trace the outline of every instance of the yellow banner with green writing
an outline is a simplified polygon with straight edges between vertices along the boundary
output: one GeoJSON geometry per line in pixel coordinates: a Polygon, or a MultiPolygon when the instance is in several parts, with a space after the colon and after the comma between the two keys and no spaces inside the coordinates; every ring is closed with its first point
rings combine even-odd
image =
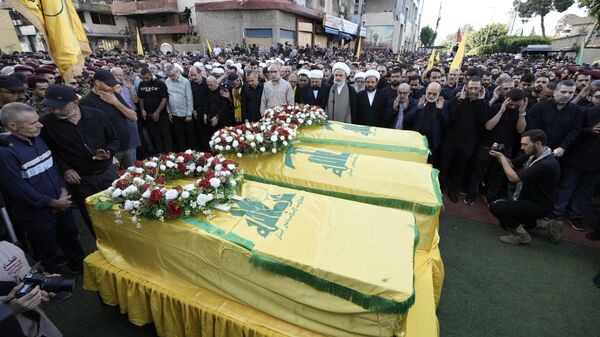
{"type": "Polygon", "coordinates": [[[185,217],[164,222],[144,219],[138,229],[125,212],[115,214],[116,206],[111,210],[97,210],[93,206],[98,196],[88,197],[88,206],[97,236],[97,247],[111,263],[124,269],[133,266],[146,270],[147,276],[176,274],[185,280],[197,283],[209,290],[261,310],[276,317],[327,335],[340,336],[391,336],[403,331],[407,312],[415,300],[414,287],[414,250],[418,235],[412,214],[391,208],[381,207],[250,181],[244,184],[241,193],[242,200],[232,204],[229,212],[218,212],[212,218],[200,217],[185,217]],[[118,215],[120,223],[114,223],[118,215]]]}
{"type": "Polygon", "coordinates": [[[347,152],[341,152],[301,145],[289,145],[285,151],[274,155],[248,156],[236,159],[242,168],[246,179],[312,192],[365,203],[405,210],[414,214],[421,238],[417,249],[429,250],[438,243],[439,214],[442,206],[442,200],[438,182],[438,172],[429,165],[364,155],[347,152]]]}
{"type": "Polygon", "coordinates": [[[88,40],[78,15],[71,0],[6,0],[8,4],[21,14],[35,26],[43,35],[49,49],[49,53],[52,59],[56,64],[63,78],[68,80],[77,75],[80,75],[83,67],[85,56],[91,54],[88,40]]]}
{"type": "Polygon", "coordinates": [[[330,121],[324,126],[306,127],[301,129],[297,138],[303,145],[322,148],[344,152],[348,152],[415,162],[420,163],[426,163],[429,153],[427,139],[417,132],[365,126],[338,122],[330,121]]]}

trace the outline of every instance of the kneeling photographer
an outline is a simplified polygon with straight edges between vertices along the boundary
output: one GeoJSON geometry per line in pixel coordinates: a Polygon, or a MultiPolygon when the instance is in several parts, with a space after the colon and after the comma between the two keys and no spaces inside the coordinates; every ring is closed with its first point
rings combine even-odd
{"type": "MultiPolygon", "coordinates": [[[[560,178],[560,167],[558,162],[554,157],[551,150],[547,145],[547,136],[542,130],[534,129],[523,133],[521,137],[521,148],[526,155],[509,161],[501,152],[491,150],[488,154],[498,160],[501,165],[506,176],[510,182],[518,184],[514,194],[510,200],[497,200],[489,206],[490,211],[499,221],[501,226],[509,230],[509,235],[501,236],[500,240],[509,244],[527,244],[532,239],[526,229],[532,229],[536,227],[537,220],[545,217],[551,214],[556,193],[560,178]]],[[[562,236],[562,223],[551,221],[546,226],[552,242],[558,242],[562,236]]]]}
{"type": "Polygon", "coordinates": [[[20,336],[35,337],[39,336],[54,337],[59,337],[63,335],[44,313],[41,307],[41,303],[53,300],[60,301],[69,298],[75,284],[74,280],[65,280],[60,275],[44,273],[38,269],[39,263],[32,268],[24,252],[18,247],[6,241],[0,241],[0,264],[4,267],[0,269],[0,299],[14,314],[0,323],[2,336],[20,336]]]}

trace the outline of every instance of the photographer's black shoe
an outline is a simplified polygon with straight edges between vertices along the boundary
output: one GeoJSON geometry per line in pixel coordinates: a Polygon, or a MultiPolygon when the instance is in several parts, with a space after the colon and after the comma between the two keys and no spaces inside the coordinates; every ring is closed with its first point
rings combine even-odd
{"type": "Polygon", "coordinates": [[[473,205],[476,197],[474,194],[470,193],[468,193],[465,198],[464,201],[465,204],[471,206],[469,205],[473,205]]]}
{"type": "Polygon", "coordinates": [[[574,219],[569,219],[572,228],[578,231],[584,231],[584,229],[585,229],[581,218],[572,218],[574,219]]]}

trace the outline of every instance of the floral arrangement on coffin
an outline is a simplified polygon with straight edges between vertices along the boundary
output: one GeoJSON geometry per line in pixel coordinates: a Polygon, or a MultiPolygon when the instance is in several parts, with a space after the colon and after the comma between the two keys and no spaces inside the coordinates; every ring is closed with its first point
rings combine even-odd
{"type": "Polygon", "coordinates": [[[213,151],[219,153],[236,153],[237,157],[241,157],[245,154],[252,154],[275,153],[284,148],[296,137],[297,129],[305,126],[318,125],[322,125],[327,123],[327,115],[323,109],[317,106],[303,105],[284,105],[265,110],[263,117],[259,122],[252,123],[248,122],[237,126],[224,128],[214,133],[209,144],[213,151]]]}
{"type": "Polygon", "coordinates": [[[252,123],[248,122],[232,127],[226,127],[214,133],[209,144],[213,151],[224,153],[236,153],[239,158],[246,154],[275,153],[287,146],[288,142],[295,138],[296,134],[296,125],[279,121],[266,123],[262,121],[252,123]]]}
{"type": "Polygon", "coordinates": [[[319,125],[323,125],[327,123],[327,114],[323,109],[318,106],[310,105],[281,105],[264,111],[262,120],[268,123],[272,121],[281,121],[289,124],[293,124],[300,128],[306,126],[319,125]]]}
{"type": "MultiPolygon", "coordinates": [[[[236,162],[224,158],[219,155],[188,150],[181,153],[171,153],[141,161],[136,161],[135,165],[119,172],[119,177],[105,193],[112,201],[108,206],[117,203],[121,204],[124,210],[132,215],[132,221],[140,226],[139,217],[158,219],[163,222],[165,218],[174,218],[193,215],[201,213],[211,217],[214,208],[224,205],[237,198],[236,194],[242,182],[242,175],[236,162]],[[199,178],[193,183],[183,185],[169,186],[165,185],[172,179],[193,178],[199,178]]],[[[120,223],[121,211],[116,211],[117,223],[120,223]]]]}

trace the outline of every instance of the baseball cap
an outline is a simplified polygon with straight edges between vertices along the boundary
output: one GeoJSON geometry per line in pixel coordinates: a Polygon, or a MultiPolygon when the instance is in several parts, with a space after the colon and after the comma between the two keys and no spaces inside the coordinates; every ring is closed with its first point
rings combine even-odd
{"type": "Polygon", "coordinates": [[[45,93],[45,98],[41,102],[41,104],[54,108],[62,108],[69,103],[77,99],[77,95],[73,89],[67,86],[60,84],[52,85],[48,87],[45,93]]]}
{"type": "Polygon", "coordinates": [[[228,82],[232,82],[239,79],[238,75],[236,74],[238,73],[232,73],[227,76],[227,78],[228,82]]]}
{"type": "Polygon", "coordinates": [[[103,69],[98,69],[95,73],[93,79],[94,80],[98,80],[104,83],[109,86],[114,86],[119,83],[111,72],[103,69]]]}
{"type": "Polygon", "coordinates": [[[12,91],[23,91],[26,89],[21,80],[15,76],[6,75],[2,75],[1,77],[0,75],[0,88],[3,88],[12,91]]]}

